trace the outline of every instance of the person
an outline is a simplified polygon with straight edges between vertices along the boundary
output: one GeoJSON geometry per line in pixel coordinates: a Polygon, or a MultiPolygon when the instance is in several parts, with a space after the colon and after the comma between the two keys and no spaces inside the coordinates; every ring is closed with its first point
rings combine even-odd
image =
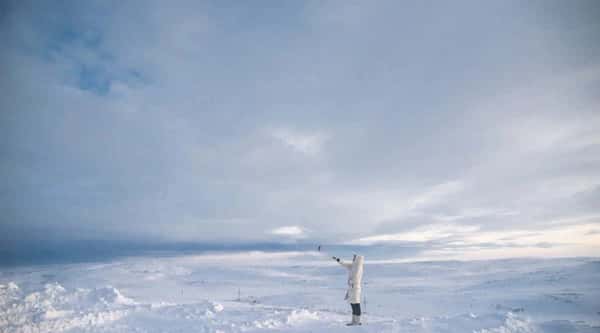
{"type": "Polygon", "coordinates": [[[354,254],[352,262],[346,262],[336,257],[331,257],[348,270],[348,289],[345,298],[350,304],[352,309],[352,321],[346,325],[361,325],[360,319],[361,313],[360,303],[361,293],[361,286],[363,271],[364,256],[354,254]]]}

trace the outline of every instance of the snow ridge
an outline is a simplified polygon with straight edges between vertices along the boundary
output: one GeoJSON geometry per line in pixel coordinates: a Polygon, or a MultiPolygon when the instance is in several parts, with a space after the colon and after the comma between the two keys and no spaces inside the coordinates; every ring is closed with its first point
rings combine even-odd
{"type": "Polygon", "coordinates": [[[6,285],[0,285],[0,330],[7,333],[18,332],[59,332],[79,327],[93,327],[120,319],[125,316],[132,306],[136,305],[134,301],[122,295],[116,288],[108,286],[91,290],[87,289],[78,289],[74,291],[68,291],[58,283],[50,283],[45,285],[43,290],[25,295],[15,282],[11,282],[6,285]]]}

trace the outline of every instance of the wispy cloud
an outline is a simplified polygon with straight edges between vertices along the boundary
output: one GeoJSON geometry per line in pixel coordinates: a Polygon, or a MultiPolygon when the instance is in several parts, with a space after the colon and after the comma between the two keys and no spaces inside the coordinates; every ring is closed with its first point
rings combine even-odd
{"type": "Polygon", "coordinates": [[[348,244],[363,245],[415,243],[422,243],[429,244],[424,256],[431,254],[470,258],[503,257],[537,255],[550,255],[555,256],[561,253],[565,256],[582,255],[592,249],[600,250],[600,235],[596,230],[600,225],[600,220],[597,216],[593,223],[564,225],[550,222],[548,226],[542,229],[517,229],[490,231],[485,231],[476,226],[470,226],[451,224],[435,224],[420,226],[405,232],[392,234],[379,234],[361,238],[348,242],[348,244]]]}
{"type": "Polygon", "coordinates": [[[306,233],[304,229],[298,226],[284,226],[277,228],[273,229],[270,233],[274,235],[287,237],[297,239],[305,238],[306,237],[306,233]]]}
{"type": "Polygon", "coordinates": [[[361,244],[366,245],[390,242],[425,242],[443,239],[450,237],[459,237],[469,234],[476,233],[480,228],[476,226],[466,226],[454,224],[432,224],[430,225],[421,226],[409,231],[400,233],[375,235],[361,238],[350,242],[349,244],[361,244]]]}
{"type": "Polygon", "coordinates": [[[310,156],[318,155],[322,150],[322,148],[327,139],[327,135],[319,133],[303,132],[285,128],[278,128],[270,131],[271,136],[286,146],[295,151],[310,156]]]}

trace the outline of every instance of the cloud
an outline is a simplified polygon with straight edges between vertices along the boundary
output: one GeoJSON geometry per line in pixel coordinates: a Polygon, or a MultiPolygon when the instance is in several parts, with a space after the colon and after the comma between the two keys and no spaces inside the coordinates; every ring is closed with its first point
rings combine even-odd
{"type": "MultiPolygon", "coordinates": [[[[12,2],[2,14],[0,33],[6,43],[0,52],[2,98],[0,102],[1,161],[0,208],[4,213],[0,227],[2,238],[74,240],[87,239],[141,239],[149,241],[238,242],[272,241],[273,237],[298,237],[317,242],[347,243],[351,240],[413,242],[465,251],[459,240],[509,246],[499,235],[525,240],[523,244],[555,244],[554,234],[529,235],[550,226],[573,227],[594,224],[600,185],[598,90],[600,79],[596,13],[591,6],[504,2],[483,6],[464,3],[434,7],[397,2],[357,3],[283,3],[267,8],[241,3],[225,7],[205,2],[168,6],[162,2],[82,3],[68,1],[60,4],[12,2]]],[[[576,253],[592,253],[595,247],[583,237],[576,253]]]]}
{"type": "Polygon", "coordinates": [[[306,237],[305,230],[302,228],[298,226],[284,226],[271,230],[271,234],[279,236],[283,236],[292,238],[297,239],[304,238],[306,237]]]}
{"type": "Polygon", "coordinates": [[[278,128],[270,131],[270,135],[274,138],[293,150],[309,156],[313,156],[320,153],[327,138],[326,135],[318,133],[304,133],[294,130],[282,128],[278,128]]]}
{"type": "Polygon", "coordinates": [[[565,225],[558,221],[550,221],[544,229],[514,229],[499,231],[483,231],[478,227],[453,224],[433,224],[420,226],[402,233],[373,235],[348,242],[348,244],[363,245],[417,243],[429,244],[427,249],[422,255],[426,256],[443,254],[447,257],[480,258],[492,257],[497,258],[503,257],[537,255],[548,255],[555,256],[561,254],[565,256],[586,254],[589,249],[600,249],[600,236],[596,229],[600,226],[600,220],[597,216],[591,220],[587,218],[588,223],[572,224],[565,225]]]}
{"type": "Polygon", "coordinates": [[[382,234],[360,238],[349,243],[352,244],[361,244],[365,245],[389,242],[425,242],[442,239],[450,237],[459,237],[465,234],[469,234],[477,232],[479,228],[475,226],[463,226],[455,224],[432,224],[419,227],[413,230],[401,233],[389,234],[382,234]]]}
{"type": "Polygon", "coordinates": [[[422,189],[417,193],[410,193],[406,190],[398,189],[367,189],[346,193],[340,193],[331,198],[331,202],[336,205],[342,207],[358,209],[364,211],[371,221],[378,223],[414,215],[432,205],[434,205],[447,198],[458,193],[463,189],[464,185],[461,181],[455,180],[451,180],[422,189]]]}
{"type": "Polygon", "coordinates": [[[496,217],[504,217],[517,216],[520,212],[503,209],[481,208],[469,208],[461,210],[456,214],[445,214],[435,215],[432,217],[436,220],[450,222],[463,220],[470,219],[478,219],[482,218],[495,216],[496,217]]]}

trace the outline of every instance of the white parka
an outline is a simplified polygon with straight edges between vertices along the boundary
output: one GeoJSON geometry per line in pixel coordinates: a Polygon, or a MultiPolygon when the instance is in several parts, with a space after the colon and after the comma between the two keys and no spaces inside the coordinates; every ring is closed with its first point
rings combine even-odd
{"type": "Polygon", "coordinates": [[[348,270],[348,288],[345,299],[352,304],[360,303],[361,295],[361,287],[363,271],[364,256],[356,255],[351,263],[340,260],[337,261],[348,270]]]}

